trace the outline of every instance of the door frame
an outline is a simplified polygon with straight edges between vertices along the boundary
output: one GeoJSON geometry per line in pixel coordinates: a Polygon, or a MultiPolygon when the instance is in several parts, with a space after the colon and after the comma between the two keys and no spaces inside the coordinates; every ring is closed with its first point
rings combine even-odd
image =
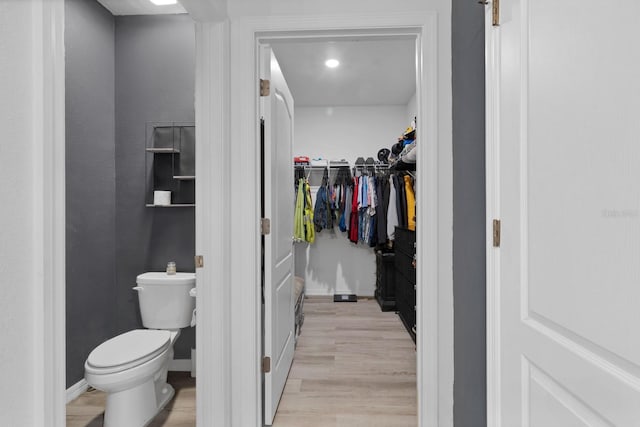
{"type": "Polygon", "coordinates": [[[438,14],[434,12],[343,16],[277,16],[241,18],[231,24],[230,41],[231,55],[230,88],[233,95],[230,100],[231,129],[230,138],[230,157],[242,164],[242,179],[235,181],[230,199],[234,211],[228,220],[234,235],[229,250],[230,262],[224,266],[230,277],[230,317],[231,397],[232,426],[262,426],[262,394],[260,365],[262,333],[260,313],[260,266],[259,199],[252,196],[260,193],[259,157],[258,96],[258,47],[262,40],[277,38],[294,39],[306,36],[401,33],[415,35],[417,39],[418,122],[426,141],[418,154],[421,172],[417,181],[417,222],[423,225],[417,232],[418,256],[417,282],[425,285],[417,290],[418,311],[417,316],[417,382],[419,426],[447,427],[453,424],[453,312],[452,289],[452,166],[450,110],[451,104],[451,87],[450,60],[450,44],[438,38],[438,14]]]}
{"type": "Polygon", "coordinates": [[[501,344],[500,333],[501,311],[501,285],[500,274],[501,266],[500,247],[493,247],[493,219],[501,219],[500,202],[500,118],[499,114],[500,104],[500,54],[501,33],[498,26],[493,26],[493,16],[491,7],[486,7],[484,23],[485,31],[485,157],[486,215],[485,228],[486,276],[486,354],[487,426],[494,427],[501,427],[501,361],[500,354],[501,344]]]}
{"type": "Polygon", "coordinates": [[[33,381],[33,420],[36,425],[65,426],[66,353],[65,338],[65,286],[66,280],[65,229],[65,113],[64,0],[37,1],[31,3],[33,37],[30,43],[33,62],[32,75],[28,77],[32,82],[32,117],[33,131],[31,145],[34,187],[25,190],[31,192],[35,209],[33,215],[34,240],[31,264],[34,279],[32,293],[34,335],[24,338],[33,340],[35,354],[23,356],[32,358],[33,372],[29,376],[33,381]]]}

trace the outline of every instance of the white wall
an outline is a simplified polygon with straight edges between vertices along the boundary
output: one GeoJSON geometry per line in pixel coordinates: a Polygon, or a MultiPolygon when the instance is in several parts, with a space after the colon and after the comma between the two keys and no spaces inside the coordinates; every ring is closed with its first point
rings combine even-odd
{"type": "Polygon", "coordinates": [[[0,426],[27,426],[36,425],[35,405],[30,397],[36,394],[33,381],[35,358],[35,305],[34,288],[37,280],[36,271],[31,264],[31,256],[35,250],[34,217],[37,202],[34,198],[34,157],[32,124],[33,106],[31,33],[33,29],[31,18],[31,2],[27,1],[0,2],[0,68],[2,76],[0,81],[0,118],[4,134],[0,143],[0,199],[2,203],[0,215],[0,334],[2,341],[0,348],[0,374],[4,386],[0,388],[0,426]]]}
{"type": "Polygon", "coordinates": [[[410,100],[408,102],[406,108],[406,118],[407,116],[409,122],[411,122],[417,115],[418,113],[417,98],[415,93],[410,100]]]}
{"type": "MultiPolygon", "coordinates": [[[[352,107],[303,107],[295,109],[295,126],[294,153],[311,157],[320,157],[328,159],[345,159],[353,165],[357,157],[371,157],[375,159],[379,149],[392,146],[408,125],[405,106],[354,106],[352,107]]],[[[335,293],[352,293],[361,296],[373,296],[375,288],[375,256],[372,248],[362,244],[354,244],[349,241],[346,234],[335,227],[334,231],[326,230],[316,234],[315,244],[300,243],[296,244],[296,274],[305,279],[307,295],[331,295],[335,293]]],[[[322,172],[313,172],[310,176],[311,186],[321,185],[322,172]]],[[[312,194],[315,204],[315,190],[312,194]]]]}

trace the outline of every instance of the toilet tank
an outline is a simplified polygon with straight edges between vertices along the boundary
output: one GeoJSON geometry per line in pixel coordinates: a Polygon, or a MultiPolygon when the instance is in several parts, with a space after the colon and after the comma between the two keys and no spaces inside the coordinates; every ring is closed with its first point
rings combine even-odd
{"type": "Polygon", "coordinates": [[[169,275],[164,272],[147,272],[137,276],[137,286],[133,289],[137,290],[143,327],[151,329],[178,329],[190,326],[193,312],[195,308],[195,298],[189,295],[189,291],[195,287],[195,273],[178,273],[169,275]]]}

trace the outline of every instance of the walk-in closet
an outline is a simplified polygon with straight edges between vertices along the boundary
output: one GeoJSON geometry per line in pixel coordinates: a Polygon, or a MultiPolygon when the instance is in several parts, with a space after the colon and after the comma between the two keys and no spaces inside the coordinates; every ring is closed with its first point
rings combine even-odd
{"type": "Polygon", "coordinates": [[[415,426],[417,422],[416,385],[416,236],[416,178],[420,168],[415,159],[421,136],[416,93],[416,40],[406,36],[354,36],[331,39],[282,40],[270,43],[294,100],[293,150],[291,190],[294,194],[292,233],[295,282],[295,349],[292,363],[272,425],[265,416],[266,425],[283,426],[319,425],[415,426]]]}

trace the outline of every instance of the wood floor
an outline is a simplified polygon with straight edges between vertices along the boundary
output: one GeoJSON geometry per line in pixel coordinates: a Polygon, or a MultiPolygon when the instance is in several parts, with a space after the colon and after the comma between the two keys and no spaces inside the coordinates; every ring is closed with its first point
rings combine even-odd
{"type": "Polygon", "coordinates": [[[416,359],[415,346],[395,312],[382,312],[374,300],[360,300],[356,303],[334,303],[331,299],[307,298],[304,306],[305,320],[295,353],[294,360],[287,383],[274,423],[274,427],[415,427],[417,423],[416,374],[416,359]]]}
{"type": "MultiPolygon", "coordinates": [[[[152,427],[194,427],[196,423],[195,405],[196,401],[195,396],[196,391],[195,384],[195,378],[191,378],[190,372],[169,372],[168,381],[175,389],[176,395],[172,400],[147,426],[152,427]]],[[[106,398],[103,392],[92,389],[68,404],[66,408],[67,412],[67,427],[103,427],[104,406],[106,398]]]]}
{"type": "MultiPolygon", "coordinates": [[[[287,383],[274,423],[274,427],[415,427],[417,422],[415,346],[396,314],[392,312],[382,313],[374,300],[360,300],[356,303],[335,303],[330,299],[312,297],[305,300],[305,318],[287,383]]],[[[151,422],[150,427],[195,427],[195,381],[186,373],[170,373],[169,381],[176,390],[176,398],[151,422]]],[[[67,427],[101,427],[104,405],[104,393],[91,390],[67,405],[67,427]]]]}

